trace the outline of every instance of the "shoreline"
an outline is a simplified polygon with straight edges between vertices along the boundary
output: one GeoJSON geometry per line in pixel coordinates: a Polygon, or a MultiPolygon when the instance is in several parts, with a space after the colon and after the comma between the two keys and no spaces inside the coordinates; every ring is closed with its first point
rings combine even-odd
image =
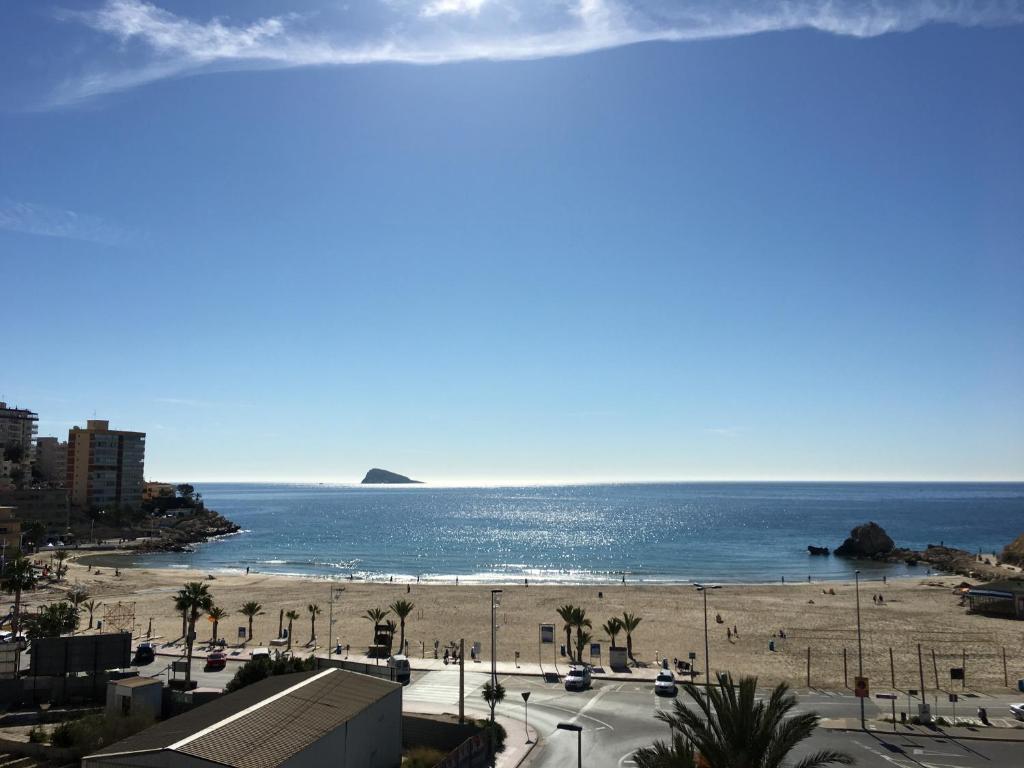
{"type": "MultiPolygon", "coordinates": [[[[271,571],[233,567],[202,568],[189,565],[172,566],[131,562],[132,558],[161,553],[151,551],[139,552],[132,548],[112,550],[95,550],[83,548],[79,550],[68,550],[69,560],[93,565],[94,568],[116,568],[122,571],[135,572],[143,571],[170,576],[188,573],[211,574],[222,577],[237,577],[254,576],[320,583],[333,582],[341,586],[350,584],[416,586],[524,587],[524,578],[500,577],[490,578],[491,574],[447,574],[424,577],[419,580],[411,576],[396,578],[371,578],[321,574],[271,571]]],[[[841,584],[854,582],[852,576],[819,577],[807,581],[785,580],[734,580],[711,579],[701,580],[660,577],[646,578],[634,576],[623,581],[619,578],[559,579],[528,577],[530,587],[645,587],[696,588],[705,584],[708,588],[737,587],[792,587],[822,584],[841,584]]],[[[904,573],[892,575],[885,573],[862,575],[861,583],[897,583],[932,578],[948,578],[956,574],[934,570],[918,574],[904,573]]],[[[890,563],[865,562],[879,566],[880,573],[890,563]]]]}

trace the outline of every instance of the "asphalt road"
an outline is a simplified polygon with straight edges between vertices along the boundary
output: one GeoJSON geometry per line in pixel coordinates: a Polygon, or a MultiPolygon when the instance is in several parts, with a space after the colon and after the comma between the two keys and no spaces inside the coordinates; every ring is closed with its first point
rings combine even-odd
{"type": "MultiPolygon", "coordinates": [[[[582,726],[582,764],[590,768],[629,768],[635,764],[631,758],[635,749],[669,737],[668,727],[653,717],[659,709],[671,709],[671,698],[654,696],[652,684],[598,680],[588,692],[566,692],[561,685],[530,677],[508,676],[501,679],[508,696],[499,711],[521,720],[523,713],[522,692],[529,691],[529,722],[538,732],[541,740],[526,763],[531,768],[576,766],[577,740],[575,733],[556,729],[560,722],[582,726]]],[[[819,729],[795,756],[826,748],[842,750],[856,757],[858,765],[904,768],[971,768],[978,766],[1017,768],[1024,766],[1024,743],[946,740],[819,729]]],[[[457,712],[458,680],[456,671],[417,673],[405,693],[406,710],[457,712]]],[[[826,718],[859,717],[859,701],[852,696],[812,692],[800,696],[796,712],[814,711],[826,718]]],[[[477,672],[467,673],[466,693],[467,711],[481,715],[487,712],[478,692],[488,675],[477,672]]],[[[1012,696],[985,700],[992,713],[1002,712],[1012,696]]],[[[888,701],[882,709],[873,701],[865,704],[868,719],[888,712],[888,701]]],[[[509,739],[526,739],[525,733],[511,733],[509,739]]]]}

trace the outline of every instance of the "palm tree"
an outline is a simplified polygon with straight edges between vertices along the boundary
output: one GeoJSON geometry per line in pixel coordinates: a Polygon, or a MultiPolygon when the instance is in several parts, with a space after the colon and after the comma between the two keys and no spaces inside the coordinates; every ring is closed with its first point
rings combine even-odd
{"type": "MultiPolygon", "coordinates": [[[[76,585],[70,589],[67,596],[73,610],[77,614],[79,610],[79,606],[88,598],[88,591],[83,587],[76,585]]],[[[72,629],[72,636],[74,633],[74,629],[72,629]]]]}
{"type": "Polygon", "coordinates": [[[488,680],[484,684],[481,692],[481,696],[490,708],[490,719],[493,724],[494,716],[496,706],[504,700],[506,694],[506,690],[500,682],[488,680]]]}
{"type": "Polygon", "coordinates": [[[177,593],[176,604],[184,605],[188,616],[186,639],[186,659],[187,663],[185,683],[187,689],[191,679],[191,667],[196,623],[201,613],[208,611],[213,607],[213,598],[209,591],[208,585],[202,582],[189,582],[177,593]]]}
{"type": "Polygon", "coordinates": [[[322,613],[322,609],[316,604],[311,603],[307,607],[308,612],[310,613],[311,623],[311,635],[309,643],[310,645],[314,645],[316,640],[315,625],[317,616],[322,613]]]}
{"type": "Polygon", "coordinates": [[[632,632],[635,631],[643,619],[629,612],[624,612],[622,619],[622,630],[626,635],[626,639],[627,657],[631,660],[635,661],[632,649],[632,632]]]}
{"type": "Polygon", "coordinates": [[[382,624],[389,611],[378,608],[372,608],[367,610],[363,618],[367,619],[373,626],[372,646],[377,646],[377,626],[382,624]]]}
{"type": "Polygon", "coordinates": [[[557,613],[564,623],[563,629],[566,635],[566,641],[565,645],[567,653],[571,662],[575,660],[573,656],[571,637],[572,629],[574,628],[573,619],[573,615],[576,608],[572,604],[567,604],[557,608],[557,613]]]}
{"type": "Polygon", "coordinates": [[[397,623],[392,619],[388,619],[385,623],[388,634],[388,650],[389,656],[392,652],[394,635],[398,627],[397,623]]]}
{"type": "Polygon", "coordinates": [[[26,558],[19,556],[7,561],[2,574],[0,585],[7,594],[14,594],[15,598],[12,619],[12,634],[16,637],[19,631],[21,602],[23,591],[33,589],[36,583],[36,577],[34,569],[30,561],[26,558]]]}
{"type": "MultiPolygon", "coordinates": [[[[697,706],[692,709],[676,699],[672,711],[660,711],[654,716],[671,727],[674,736],[672,746],[657,742],[652,748],[642,748],[633,755],[639,768],[675,768],[705,765],[709,768],[782,768],[789,753],[813,734],[821,719],[814,713],[789,715],[798,702],[785,683],[778,685],[766,701],[756,699],[757,677],[744,677],[736,685],[731,675],[720,675],[720,688],[708,688],[706,695],[690,681],[683,684],[684,690],[697,706]],[[686,744],[692,744],[691,752],[686,744]]],[[[853,765],[853,758],[841,752],[823,749],[796,762],[796,768],[819,768],[832,764],[853,765]]]]}
{"type": "Polygon", "coordinates": [[[258,601],[247,601],[241,606],[240,613],[248,619],[248,639],[252,639],[253,629],[253,619],[259,615],[263,615],[263,607],[258,601]]]}
{"type": "Polygon", "coordinates": [[[591,635],[583,630],[592,628],[592,623],[590,619],[586,617],[585,609],[581,608],[575,608],[572,614],[572,622],[577,634],[576,644],[577,650],[576,658],[579,663],[582,663],[583,657],[583,652],[586,642],[589,642],[591,635]],[[583,638],[586,634],[586,639],[583,638]]]}
{"type": "Polygon", "coordinates": [[[293,621],[299,619],[298,611],[290,610],[285,613],[285,616],[288,620],[288,643],[287,648],[290,650],[292,646],[293,632],[293,621]]]}
{"type": "Polygon", "coordinates": [[[189,608],[188,602],[183,595],[183,591],[180,591],[172,597],[175,604],[175,610],[181,614],[182,620],[182,626],[181,635],[182,639],[185,639],[187,635],[187,624],[189,608]]]}
{"type": "Polygon", "coordinates": [[[623,630],[623,624],[621,619],[617,617],[613,617],[603,624],[601,628],[610,638],[612,648],[617,648],[616,641],[617,634],[623,630]]]}
{"type": "Polygon", "coordinates": [[[218,638],[218,632],[219,622],[229,614],[225,609],[213,605],[207,612],[209,617],[213,624],[211,642],[215,644],[218,638]]]}
{"type": "Polygon", "coordinates": [[[399,619],[400,627],[400,642],[399,653],[405,653],[405,633],[406,619],[410,616],[414,609],[414,604],[404,599],[400,599],[391,604],[390,609],[399,619]]]}
{"type": "Polygon", "coordinates": [[[91,629],[93,626],[93,619],[95,610],[103,603],[98,603],[95,599],[91,599],[82,603],[83,607],[89,612],[89,623],[87,629],[91,629]]]}
{"type": "Polygon", "coordinates": [[[66,550],[62,549],[58,549],[51,557],[51,561],[56,561],[55,570],[56,581],[59,583],[62,579],[68,568],[65,564],[68,555],[66,550]]]}

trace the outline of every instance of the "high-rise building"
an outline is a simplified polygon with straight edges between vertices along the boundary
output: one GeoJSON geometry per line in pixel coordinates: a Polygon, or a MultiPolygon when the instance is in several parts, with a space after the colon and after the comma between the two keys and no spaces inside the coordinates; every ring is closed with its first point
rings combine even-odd
{"type": "Polygon", "coordinates": [[[27,460],[31,454],[33,441],[37,431],[38,414],[26,409],[11,408],[4,402],[0,402],[0,446],[20,445],[24,451],[27,460]]]}
{"type": "Polygon", "coordinates": [[[67,446],[67,485],[72,506],[85,509],[118,506],[138,507],[142,499],[145,445],[145,433],[114,430],[109,430],[109,422],[105,420],[88,420],[86,428],[74,427],[70,430],[67,446]]]}
{"type": "Polygon", "coordinates": [[[59,441],[57,437],[38,437],[36,441],[35,458],[35,466],[41,480],[52,485],[62,485],[66,482],[67,468],[67,443],[59,441]]]}

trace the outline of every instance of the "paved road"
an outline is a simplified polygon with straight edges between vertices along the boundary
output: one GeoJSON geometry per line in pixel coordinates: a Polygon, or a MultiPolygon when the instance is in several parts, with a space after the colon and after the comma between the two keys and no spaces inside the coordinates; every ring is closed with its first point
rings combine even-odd
{"type": "MultiPolygon", "coordinates": [[[[529,721],[541,737],[528,762],[530,768],[576,766],[576,736],[572,733],[556,729],[559,721],[582,725],[583,765],[593,768],[629,768],[634,765],[631,757],[636,748],[668,737],[668,727],[654,718],[655,711],[672,707],[671,699],[654,696],[651,684],[596,680],[591,691],[567,693],[559,684],[547,683],[538,678],[509,676],[500,678],[508,693],[500,711],[521,719],[523,712],[521,693],[529,690],[529,721]]],[[[855,756],[859,765],[889,768],[972,768],[976,766],[1019,768],[1024,765],[1024,744],[972,741],[953,742],[948,740],[821,730],[798,753],[802,755],[823,748],[841,749],[855,756]]],[[[405,708],[411,711],[457,712],[458,676],[455,671],[417,673],[404,693],[405,708]]],[[[828,718],[859,717],[859,703],[854,697],[823,692],[807,692],[799,696],[797,712],[814,711],[828,718]]],[[[478,692],[488,675],[477,672],[466,673],[466,712],[481,715],[487,712],[478,692]]],[[[1001,711],[1012,697],[985,698],[992,712],[1001,711]]],[[[874,701],[866,704],[867,717],[876,717],[889,710],[879,708],[874,701]]],[[[511,733],[509,739],[525,739],[525,734],[511,733]]]]}

